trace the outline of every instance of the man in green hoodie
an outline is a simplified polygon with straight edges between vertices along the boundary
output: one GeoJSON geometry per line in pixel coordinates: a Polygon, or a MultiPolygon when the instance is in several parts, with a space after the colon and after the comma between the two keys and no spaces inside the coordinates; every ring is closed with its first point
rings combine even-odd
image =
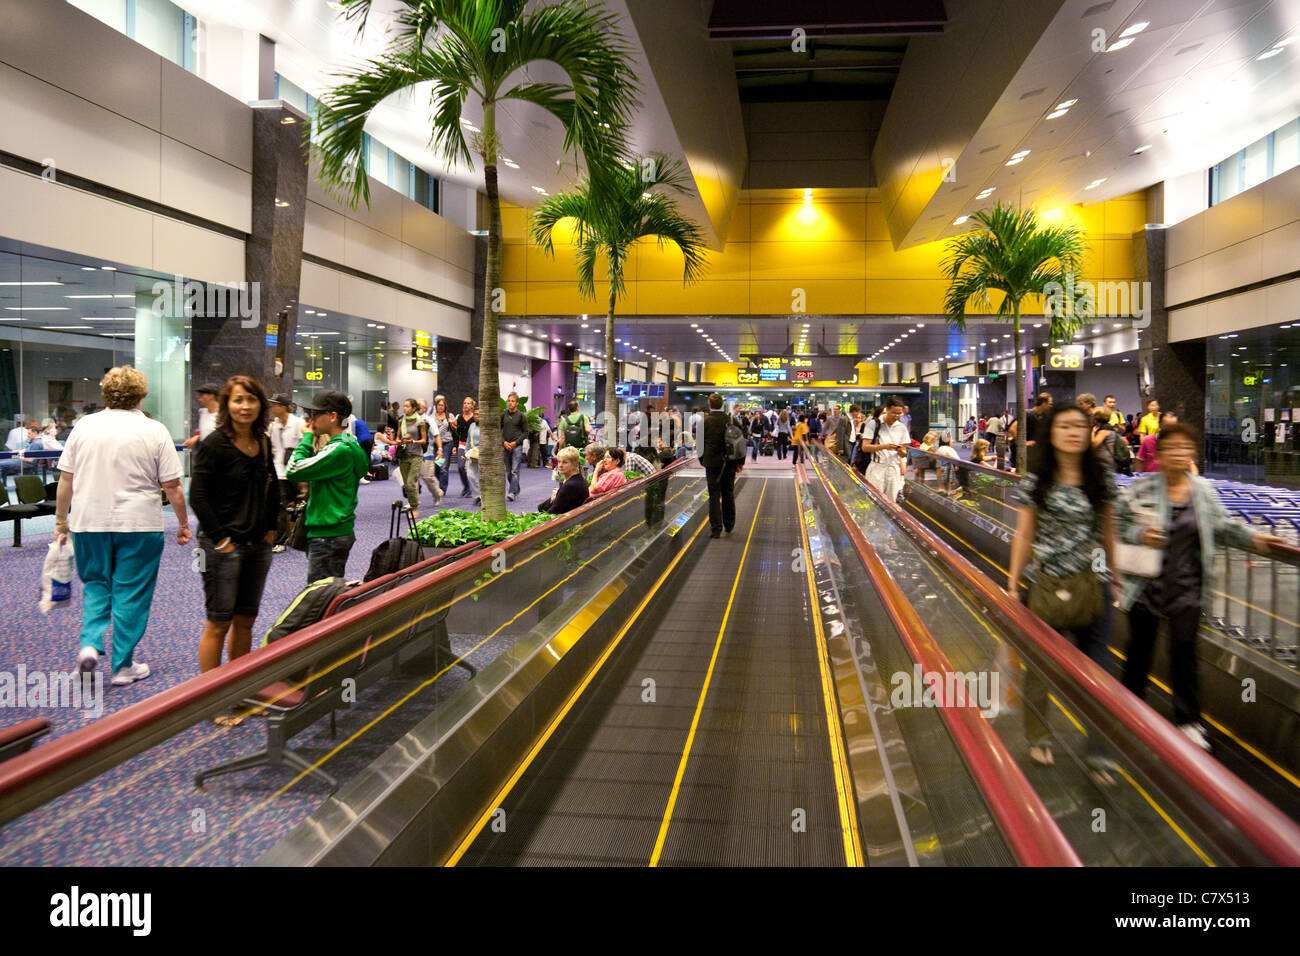
{"type": "Polygon", "coordinates": [[[306,515],[308,583],[327,577],[345,577],[348,554],[355,542],[354,527],[358,485],[369,469],[369,457],[343,424],[352,413],[352,403],[346,395],[333,389],[316,392],[311,405],[303,408],[306,425],[303,435],[286,469],[286,480],[311,483],[306,515]],[[316,435],[325,438],[326,442],[318,451],[314,444],[316,435]]]}

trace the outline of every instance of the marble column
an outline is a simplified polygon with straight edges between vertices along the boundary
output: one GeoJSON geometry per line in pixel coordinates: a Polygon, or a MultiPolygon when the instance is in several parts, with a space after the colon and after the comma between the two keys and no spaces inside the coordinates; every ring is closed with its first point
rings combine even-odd
{"type": "MultiPolygon", "coordinates": [[[[262,101],[252,104],[253,139],[252,230],[246,242],[245,282],[228,291],[206,296],[203,305],[191,311],[192,332],[191,365],[193,383],[221,382],[233,374],[247,374],[260,380],[268,393],[292,390],[293,335],[296,328],[308,171],[307,116],[281,101],[262,101]]],[[[204,277],[220,283],[222,277],[204,277]]]]}
{"type": "Polygon", "coordinates": [[[1206,414],[1206,343],[1202,340],[1170,343],[1168,313],[1165,307],[1166,231],[1163,227],[1149,226],[1134,236],[1135,271],[1147,300],[1149,327],[1139,330],[1139,386],[1144,412],[1146,402],[1153,398],[1158,400],[1162,409],[1176,413],[1180,421],[1202,428],[1206,414]]]}

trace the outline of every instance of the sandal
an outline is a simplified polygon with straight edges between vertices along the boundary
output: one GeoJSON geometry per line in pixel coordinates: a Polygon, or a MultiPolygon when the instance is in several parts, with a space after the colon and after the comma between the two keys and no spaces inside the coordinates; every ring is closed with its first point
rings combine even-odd
{"type": "Polygon", "coordinates": [[[1028,752],[1029,757],[1033,762],[1042,766],[1054,766],[1054,758],[1051,746],[1048,744],[1032,745],[1028,752]]]}

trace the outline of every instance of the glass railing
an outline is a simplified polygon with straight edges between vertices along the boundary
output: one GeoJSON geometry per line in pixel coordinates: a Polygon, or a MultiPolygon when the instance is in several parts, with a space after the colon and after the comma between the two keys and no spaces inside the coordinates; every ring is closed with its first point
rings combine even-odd
{"type": "Polygon", "coordinates": [[[515,665],[574,622],[606,584],[687,512],[697,508],[704,477],[673,466],[489,549],[479,549],[438,570],[404,581],[267,647],[0,764],[0,865],[222,865],[251,863],[316,810],[335,788],[355,778],[415,726],[432,722],[452,726],[483,694],[483,679],[515,665]],[[242,700],[253,713],[232,730],[212,722],[242,700]]]}
{"type": "MultiPolygon", "coordinates": [[[[1295,837],[1286,818],[1199,751],[1190,752],[1184,739],[1065,641],[1018,606],[1012,612],[1005,594],[975,573],[965,579],[952,573],[953,562],[962,560],[944,544],[911,533],[905,526],[917,524],[873,494],[843,461],[824,457],[815,470],[883,561],[960,676],[965,674],[988,719],[1084,863],[1096,865],[1192,865],[1264,859],[1258,846],[1276,835],[1273,830],[1254,841],[1244,836],[1237,824],[1222,831],[1211,804],[1230,793],[1247,793],[1274,826],[1295,837]],[[1045,767],[1029,758],[1030,742],[1045,739],[1051,740],[1055,764],[1045,767]],[[1151,760],[1152,743],[1173,748],[1166,764],[1151,760]],[[1020,620],[1035,621],[1038,638],[1021,629],[1020,620]],[[1123,711],[1122,719],[1111,715],[1098,701],[1123,711]],[[1169,762],[1180,762],[1180,773],[1170,776],[1169,762]]],[[[906,672],[906,657],[881,667],[898,693],[892,699],[902,714],[915,707],[916,678],[906,672]]],[[[1006,481],[977,490],[999,508],[1006,481]]],[[[1300,845],[1288,846],[1283,839],[1282,855],[1300,852],[1300,845]]]]}

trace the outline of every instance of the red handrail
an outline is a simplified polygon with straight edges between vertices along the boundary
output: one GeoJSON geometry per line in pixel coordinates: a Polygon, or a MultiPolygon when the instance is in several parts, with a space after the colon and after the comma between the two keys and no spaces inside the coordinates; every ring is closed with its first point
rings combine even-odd
{"type": "MultiPolygon", "coordinates": [[[[1010,847],[1020,864],[1035,866],[1082,866],[1082,863],[1042,801],[991,726],[973,707],[956,705],[944,697],[938,709],[1010,847]]],[[[840,500],[828,483],[821,479],[858,555],[867,570],[894,625],[912,657],[928,673],[951,674],[956,672],[941,649],[840,500]]]]}
{"type": "MultiPolygon", "coordinates": [[[[365,601],[263,648],[193,678],[0,764],[0,825],[49,800],[191,725],[197,718],[230,697],[237,700],[312,662],[349,638],[324,642],[374,614],[373,609],[365,601]],[[321,644],[318,653],[311,653],[315,644],[321,644]]],[[[688,462],[681,458],[662,470],[629,483],[566,514],[506,540],[492,549],[462,546],[468,553],[422,579],[414,579],[385,594],[386,606],[463,575],[472,578],[479,567],[490,565],[496,558],[496,548],[513,551],[584,518],[591,509],[622,498],[688,462]]]]}
{"type": "Polygon", "coordinates": [[[1300,866],[1300,826],[1210,756],[1197,747],[1152,708],[1129,692],[1111,675],[991,581],[951,547],[892,502],[888,502],[860,476],[848,468],[862,488],[925,548],[932,550],[955,576],[984,600],[999,619],[1007,621],[1036,644],[1075,684],[1085,691],[1211,807],[1248,838],[1269,860],[1280,865],[1300,866]]]}

